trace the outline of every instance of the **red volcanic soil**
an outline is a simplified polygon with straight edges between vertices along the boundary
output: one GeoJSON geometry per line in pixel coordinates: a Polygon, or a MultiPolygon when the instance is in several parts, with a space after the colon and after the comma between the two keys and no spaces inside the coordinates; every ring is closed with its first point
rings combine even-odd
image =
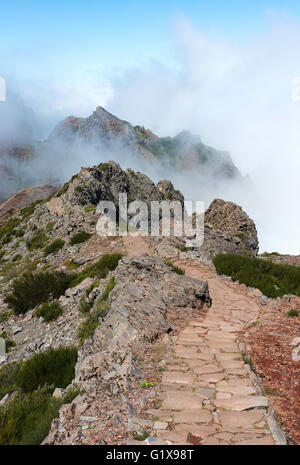
{"type": "Polygon", "coordinates": [[[291,343],[295,337],[300,337],[300,299],[296,297],[291,297],[291,302],[285,302],[279,299],[273,300],[273,304],[265,306],[261,316],[256,325],[249,329],[245,334],[245,343],[251,347],[247,350],[253,361],[257,372],[262,380],[262,387],[265,394],[271,400],[279,422],[283,430],[292,440],[295,444],[300,444],[300,361],[293,361],[292,356],[293,347],[291,343]],[[299,316],[289,317],[288,313],[290,309],[295,309],[299,311],[299,316]]]}

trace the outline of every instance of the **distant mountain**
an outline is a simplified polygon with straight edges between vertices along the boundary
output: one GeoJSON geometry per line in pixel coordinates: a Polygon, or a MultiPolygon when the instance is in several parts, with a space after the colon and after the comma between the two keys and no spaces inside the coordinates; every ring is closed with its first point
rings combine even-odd
{"type": "Polygon", "coordinates": [[[84,165],[93,164],[113,159],[124,165],[136,167],[150,174],[154,169],[156,173],[166,172],[174,180],[180,175],[186,176],[187,183],[191,185],[191,176],[202,188],[202,197],[210,189],[214,188],[214,197],[222,195],[221,184],[230,184],[234,181],[246,181],[232,161],[228,152],[217,150],[202,143],[200,137],[184,130],[174,137],[159,137],[142,126],[135,126],[113,115],[101,107],[97,107],[95,111],[88,118],[82,118],[71,116],[62,121],[55,127],[46,140],[39,142],[34,142],[30,133],[26,131],[27,139],[11,138],[1,145],[0,139],[0,174],[4,181],[0,188],[0,201],[5,199],[21,189],[42,184],[61,184],[84,165]]]}
{"type": "Polygon", "coordinates": [[[71,116],[59,123],[51,133],[47,142],[51,144],[58,141],[64,142],[71,146],[87,142],[95,147],[116,147],[137,153],[146,159],[152,160],[179,170],[188,170],[198,168],[206,170],[219,179],[241,177],[240,173],[233,163],[228,152],[216,150],[202,143],[200,137],[194,135],[187,131],[180,132],[177,136],[160,138],[149,130],[141,126],[132,126],[129,122],[121,120],[100,106],[87,118],[78,118],[71,116]]]}

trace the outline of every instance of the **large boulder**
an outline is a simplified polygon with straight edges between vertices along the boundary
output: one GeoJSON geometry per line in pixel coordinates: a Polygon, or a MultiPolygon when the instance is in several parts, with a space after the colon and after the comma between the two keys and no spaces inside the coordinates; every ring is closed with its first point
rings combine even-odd
{"type": "Polygon", "coordinates": [[[208,208],[205,213],[205,235],[204,248],[210,249],[210,255],[215,255],[218,253],[231,253],[244,254],[256,256],[258,252],[258,240],[256,227],[253,221],[241,207],[232,202],[227,202],[221,199],[215,199],[208,208]]]}

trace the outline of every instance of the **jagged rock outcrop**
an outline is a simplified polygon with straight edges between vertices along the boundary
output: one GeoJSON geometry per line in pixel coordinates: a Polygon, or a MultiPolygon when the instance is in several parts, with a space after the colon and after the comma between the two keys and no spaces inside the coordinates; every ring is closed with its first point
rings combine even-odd
{"type": "Polygon", "coordinates": [[[120,165],[112,161],[101,164],[97,166],[88,168],[82,168],[78,176],[75,176],[65,195],[65,200],[73,205],[77,204],[82,205],[92,204],[97,205],[100,200],[107,200],[119,205],[119,193],[127,193],[128,203],[135,200],[144,201],[149,205],[149,201],[172,200],[178,200],[182,203],[184,199],[181,193],[175,189],[170,181],[161,181],[156,185],[151,181],[149,177],[141,173],[129,169],[125,171],[121,169],[120,165]]]}
{"type": "MultiPolygon", "coordinates": [[[[258,252],[258,240],[256,228],[254,223],[242,209],[241,207],[232,202],[226,202],[220,199],[215,199],[204,213],[204,233],[202,245],[199,244],[199,239],[194,236],[184,237],[151,237],[149,240],[152,248],[164,258],[175,258],[182,252],[187,253],[191,257],[206,263],[211,263],[212,258],[219,254],[226,253],[241,255],[249,255],[255,257],[258,252]]],[[[196,218],[193,214],[193,226],[195,229],[196,223],[196,218]]]]}
{"type": "Polygon", "coordinates": [[[258,252],[258,242],[257,231],[254,223],[243,209],[239,206],[232,202],[226,202],[221,199],[215,199],[208,208],[205,213],[206,237],[206,250],[209,250],[211,256],[216,254],[212,249],[212,242],[216,242],[216,248],[220,250],[216,253],[227,253],[248,254],[252,256],[256,256],[258,252]]]}

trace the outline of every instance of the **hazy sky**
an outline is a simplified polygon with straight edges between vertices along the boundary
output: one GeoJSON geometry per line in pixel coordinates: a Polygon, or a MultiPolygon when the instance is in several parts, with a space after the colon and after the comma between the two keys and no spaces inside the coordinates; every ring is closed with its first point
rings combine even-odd
{"type": "MultiPolygon", "coordinates": [[[[102,105],[122,118],[152,128],[158,135],[173,135],[183,129],[188,129],[200,135],[205,143],[230,151],[234,161],[243,174],[250,174],[255,186],[259,200],[246,197],[242,191],[229,200],[239,201],[255,220],[259,231],[261,250],[300,253],[299,231],[300,227],[299,188],[300,154],[300,84],[300,1],[193,1],[189,0],[115,1],[66,1],[0,0],[0,75],[6,78],[7,84],[13,91],[21,96],[25,104],[34,110],[45,133],[59,120],[69,115],[88,116],[97,105],[102,105]]],[[[192,186],[183,187],[187,194],[191,196],[192,186]]]]}

